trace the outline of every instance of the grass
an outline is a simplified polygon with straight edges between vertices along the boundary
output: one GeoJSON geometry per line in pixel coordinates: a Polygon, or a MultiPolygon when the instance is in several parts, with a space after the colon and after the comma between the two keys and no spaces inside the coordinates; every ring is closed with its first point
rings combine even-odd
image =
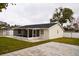
{"type": "Polygon", "coordinates": [[[56,42],[57,42],[69,44],[75,45],[79,46],[79,38],[61,38],[57,39],[51,41],[56,42]]]}
{"type": "Polygon", "coordinates": [[[42,44],[53,41],[54,42],[58,42],[70,44],[77,45],[79,46],[79,39],[71,38],[63,38],[53,39],[42,41],[31,43],[33,42],[28,42],[14,39],[12,38],[4,37],[0,37],[0,54],[2,54],[14,51],[19,50],[21,49],[30,47],[42,44]]]}
{"type": "Polygon", "coordinates": [[[11,38],[4,37],[0,37],[0,54],[1,54],[13,51],[27,47],[30,47],[32,43],[31,42],[27,42],[18,40],[11,38]]]}
{"type": "Polygon", "coordinates": [[[26,48],[38,45],[46,43],[51,41],[52,40],[48,40],[37,42],[34,43],[25,41],[17,40],[13,38],[4,37],[0,37],[0,54],[4,54],[7,53],[18,50],[25,48],[26,48]]]}

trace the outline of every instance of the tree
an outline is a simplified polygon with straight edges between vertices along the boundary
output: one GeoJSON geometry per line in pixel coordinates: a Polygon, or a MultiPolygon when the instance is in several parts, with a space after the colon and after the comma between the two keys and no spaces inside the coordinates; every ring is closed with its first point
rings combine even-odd
{"type": "Polygon", "coordinates": [[[8,5],[8,3],[0,3],[0,12],[2,12],[2,9],[6,9],[8,5]]]}
{"type": "MultiPolygon", "coordinates": [[[[2,12],[2,9],[7,9],[9,3],[4,3],[0,3],[0,12],[2,12]]],[[[12,5],[17,5],[14,3],[10,3],[12,5]]]]}
{"type": "Polygon", "coordinates": [[[76,32],[78,32],[78,25],[79,24],[75,23],[73,25],[76,32]]]}
{"type": "Polygon", "coordinates": [[[7,28],[11,27],[9,26],[11,25],[6,22],[0,21],[0,29],[7,28]]]}
{"type": "Polygon", "coordinates": [[[71,22],[72,14],[73,16],[73,11],[72,10],[68,8],[64,8],[62,13],[63,15],[64,20],[65,19],[69,19],[70,23],[71,22]]]}
{"type": "Polygon", "coordinates": [[[57,7],[54,14],[53,15],[53,20],[54,20],[58,21],[62,26],[64,22],[65,23],[66,23],[68,19],[71,23],[72,18],[73,20],[72,14],[73,16],[73,12],[72,9],[68,8],[64,8],[60,7],[60,8],[57,9],[57,7]]]}

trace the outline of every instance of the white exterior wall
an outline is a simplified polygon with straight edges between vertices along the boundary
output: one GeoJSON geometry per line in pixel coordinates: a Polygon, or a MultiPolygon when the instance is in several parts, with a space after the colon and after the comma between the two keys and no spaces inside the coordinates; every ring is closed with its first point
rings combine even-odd
{"type": "Polygon", "coordinates": [[[3,30],[3,36],[13,36],[13,30],[3,30]]]}
{"type": "Polygon", "coordinates": [[[48,29],[44,29],[43,39],[49,39],[49,30],[48,29]]]}
{"type": "Polygon", "coordinates": [[[8,30],[3,30],[3,36],[8,36],[9,34],[8,30]]]}
{"type": "Polygon", "coordinates": [[[9,31],[9,36],[13,36],[13,30],[9,30],[8,33],[9,31]]]}
{"type": "Polygon", "coordinates": [[[63,37],[63,29],[57,24],[49,28],[49,39],[51,39],[63,37]]]}
{"type": "Polygon", "coordinates": [[[0,30],[0,36],[3,36],[3,30],[0,30]]]}

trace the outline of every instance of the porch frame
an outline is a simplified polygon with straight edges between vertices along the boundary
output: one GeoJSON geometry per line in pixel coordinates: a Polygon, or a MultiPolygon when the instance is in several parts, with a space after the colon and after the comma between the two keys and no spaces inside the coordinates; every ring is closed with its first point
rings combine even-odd
{"type": "MultiPolygon", "coordinates": [[[[29,38],[37,37],[41,38],[42,36],[41,32],[42,34],[42,29],[43,31],[44,32],[45,29],[49,29],[47,28],[24,28],[26,31],[27,29],[27,34],[26,32],[27,36],[26,38],[28,39],[29,38]],[[32,37],[28,36],[30,35],[29,32],[30,29],[32,30],[32,37]],[[39,30],[39,34],[37,34],[37,30],[39,30]],[[35,30],[35,34],[34,32],[35,30]],[[38,35],[40,36],[37,36],[38,35]]],[[[25,31],[22,31],[22,35],[23,35],[23,32],[25,31]]],[[[23,28],[21,29],[22,30],[23,28]]],[[[44,34],[44,33],[43,33],[43,34],[44,34]]]]}

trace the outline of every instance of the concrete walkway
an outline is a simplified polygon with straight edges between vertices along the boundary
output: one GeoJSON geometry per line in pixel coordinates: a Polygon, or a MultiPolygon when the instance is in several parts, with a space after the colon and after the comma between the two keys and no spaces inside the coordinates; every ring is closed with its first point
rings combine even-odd
{"type": "Polygon", "coordinates": [[[44,44],[32,47],[28,48],[27,48],[13,52],[6,54],[1,55],[3,56],[79,56],[79,46],[71,45],[60,43],[53,42],[49,42],[49,43],[44,44]]]}

